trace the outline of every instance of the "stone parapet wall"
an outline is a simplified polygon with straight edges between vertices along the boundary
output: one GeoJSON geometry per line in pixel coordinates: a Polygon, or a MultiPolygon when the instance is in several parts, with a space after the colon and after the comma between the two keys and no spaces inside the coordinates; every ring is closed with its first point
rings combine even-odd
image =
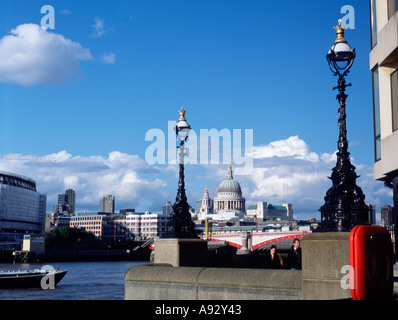
{"type": "Polygon", "coordinates": [[[182,267],[173,267],[169,265],[141,265],[133,267],[127,271],[124,277],[125,281],[125,300],[255,300],[259,299],[264,300],[297,300],[302,299],[302,283],[301,270],[285,270],[230,268],[182,267]]]}

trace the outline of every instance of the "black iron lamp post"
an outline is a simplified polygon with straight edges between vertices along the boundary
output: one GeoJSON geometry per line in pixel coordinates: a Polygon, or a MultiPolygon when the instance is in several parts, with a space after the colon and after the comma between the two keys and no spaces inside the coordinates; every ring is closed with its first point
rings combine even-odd
{"type": "Polygon", "coordinates": [[[179,156],[180,160],[179,167],[179,180],[176,200],[173,206],[173,212],[170,219],[170,223],[168,229],[170,237],[177,238],[197,238],[195,231],[195,226],[191,218],[191,215],[189,211],[189,206],[185,192],[184,171],[185,142],[187,141],[191,128],[185,118],[185,110],[181,107],[179,120],[175,127],[177,139],[180,142],[179,147],[179,156]]]}
{"type": "Polygon", "coordinates": [[[356,185],[356,180],[359,176],[355,173],[355,166],[351,165],[348,149],[346,122],[346,98],[348,97],[345,93],[346,87],[351,86],[351,83],[346,84],[345,77],[349,72],[353,64],[356,55],[355,50],[350,47],[344,37],[345,28],[341,24],[341,19],[335,30],[337,36],[333,46],[329,51],[327,55],[327,60],[330,68],[334,75],[338,77],[338,86],[333,88],[339,91],[337,98],[339,102],[339,118],[338,122],[339,128],[339,133],[337,159],[336,165],[332,170],[332,174],[330,178],[334,185],[328,190],[324,199],[326,203],[320,208],[321,214],[321,223],[319,231],[328,232],[349,232],[355,225],[368,223],[369,207],[364,203],[365,196],[360,187],[356,185]]]}

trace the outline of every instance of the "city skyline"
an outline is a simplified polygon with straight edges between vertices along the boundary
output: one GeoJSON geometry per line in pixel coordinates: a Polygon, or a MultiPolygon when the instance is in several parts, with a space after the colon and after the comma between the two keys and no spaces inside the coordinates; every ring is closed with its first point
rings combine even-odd
{"type": "MultiPolygon", "coordinates": [[[[328,178],[334,165],[338,133],[336,92],[331,90],[337,81],[328,68],[325,55],[336,37],[333,28],[346,14],[341,12],[346,1],[320,2],[315,0],[274,2],[264,1],[204,1],[199,3],[182,1],[118,1],[117,5],[104,1],[76,3],[69,1],[41,2],[4,0],[1,5],[0,54],[1,127],[0,132],[0,169],[28,176],[36,181],[40,192],[47,194],[48,208],[57,203],[57,195],[65,189],[76,190],[76,212],[96,210],[100,198],[108,194],[115,195],[117,208],[133,207],[140,211],[160,212],[166,201],[174,202],[178,179],[177,166],[172,164],[148,164],[144,154],[152,142],[144,140],[146,133],[154,127],[168,134],[168,121],[177,121],[179,106],[184,105],[187,120],[197,133],[201,129],[253,129],[253,147],[248,155],[253,161],[253,167],[234,174],[241,187],[247,206],[262,201],[293,204],[295,218],[318,218],[324,195],[331,183],[328,178]],[[45,14],[40,11],[45,4],[53,6],[55,17],[54,29],[44,29],[39,26],[45,14]],[[26,51],[26,47],[36,54],[22,57],[24,63],[16,63],[13,57],[26,51]]],[[[347,89],[347,118],[349,150],[360,177],[357,182],[366,195],[365,203],[376,205],[379,213],[381,206],[392,204],[391,191],[373,179],[373,131],[372,80],[369,68],[370,35],[369,6],[366,1],[354,0],[348,4],[355,10],[355,26],[346,31],[346,38],[358,54],[347,80],[354,85],[347,89]]],[[[186,188],[188,201],[193,208],[207,185],[210,194],[225,177],[227,163],[209,164],[186,165],[186,188]]],[[[175,142],[167,145],[167,150],[176,147],[175,142]]]]}

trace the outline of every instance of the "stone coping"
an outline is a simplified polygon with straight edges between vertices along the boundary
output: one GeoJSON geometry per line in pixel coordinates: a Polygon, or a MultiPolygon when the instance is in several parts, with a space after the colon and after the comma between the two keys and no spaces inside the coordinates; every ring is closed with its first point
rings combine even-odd
{"type": "Polygon", "coordinates": [[[191,284],[218,287],[257,288],[268,288],[302,290],[302,272],[299,270],[280,270],[266,269],[222,268],[194,267],[174,267],[170,265],[163,265],[145,264],[132,267],[124,274],[124,280],[142,282],[178,284],[191,284]]]}

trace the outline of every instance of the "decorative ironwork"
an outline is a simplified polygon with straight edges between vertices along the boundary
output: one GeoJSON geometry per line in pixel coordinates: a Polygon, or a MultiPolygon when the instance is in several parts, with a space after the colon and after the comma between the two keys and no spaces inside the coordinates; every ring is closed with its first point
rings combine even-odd
{"type": "Polygon", "coordinates": [[[179,132],[182,128],[189,132],[190,126],[186,123],[185,112],[181,106],[180,115],[180,119],[175,128],[177,137],[180,142],[179,148],[180,152],[179,175],[179,180],[177,193],[176,200],[173,206],[172,205],[173,211],[171,215],[170,222],[168,226],[168,233],[170,237],[175,238],[198,238],[195,232],[195,225],[192,220],[191,215],[189,211],[189,207],[185,190],[184,171],[185,142],[188,140],[188,133],[187,133],[181,137],[179,136],[179,132]],[[179,127],[180,121],[184,121],[183,122],[184,127],[179,127]]]}
{"type": "MultiPolygon", "coordinates": [[[[338,148],[336,165],[332,170],[331,179],[333,184],[324,197],[325,203],[320,209],[321,213],[321,224],[317,231],[324,231],[339,232],[350,231],[355,225],[368,223],[368,217],[369,207],[364,203],[365,197],[362,190],[356,183],[356,179],[360,177],[355,172],[355,166],[351,164],[348,148],[346,121],[346,100],[348,96],[345,91],[351,84],[346,84],[345,77],[349,72],[355,57],[355,50],[335,53],[333,46],[327,57],[330,67],[335,76],[338,76],[338,86],[332,89],[340,91],[337,96],[339,103],[339,118],[338,123],[339,129],[338,148]],[[337,67],[336,57],[340,54],[346,54],[345,59],[346,64],[345,67],[337,67]]],[[[339,20],[339,27],[335,28],[337,36],[341,43],[342,39],[346,42],[344,38],[344,31],[339,20]]]]}

